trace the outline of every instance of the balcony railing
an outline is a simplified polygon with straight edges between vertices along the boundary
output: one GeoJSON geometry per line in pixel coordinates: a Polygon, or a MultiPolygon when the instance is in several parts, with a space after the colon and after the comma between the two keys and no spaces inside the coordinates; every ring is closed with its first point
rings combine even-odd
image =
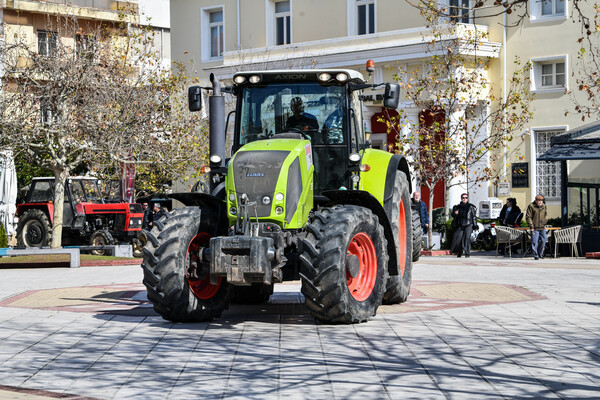
{"type": "Polygon", "coordinates": [[[135,15],[138,11],[138,6],[136,3],[129,1],[101,0],[27,0],[34,3],[43,3],[47,4],[89,8],[93,9],[111,11],[129,12],[135,15]]]}

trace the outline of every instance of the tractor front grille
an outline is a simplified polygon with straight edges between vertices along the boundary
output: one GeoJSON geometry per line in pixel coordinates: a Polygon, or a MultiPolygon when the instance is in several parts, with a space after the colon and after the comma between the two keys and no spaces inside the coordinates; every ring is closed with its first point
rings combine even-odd
{"type": "MultiPolygon", "coordinates": [[[[244,151],[236,154],[233,164],[233,170],[238,204],[240,204],[240,196],[245,193],[248,197],[249,201],[257,203],[256,214],[259,217],[266,217],[270,215],[272,205],[272,201],[267,205],[263,204],[262,198],[266,195],[273,199],[275,189],[282,165],[289,153],[288,151],[244,151]]],[[[250,218],[255,215],[250,207],[249,212],[250,218]]]]}

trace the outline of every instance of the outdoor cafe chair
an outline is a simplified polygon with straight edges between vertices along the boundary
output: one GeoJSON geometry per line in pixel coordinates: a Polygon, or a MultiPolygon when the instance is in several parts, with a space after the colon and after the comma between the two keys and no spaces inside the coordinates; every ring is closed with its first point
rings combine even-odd
{"type": "Polygon", "coordinates": [[[554,256],[556,259],[557,253],[558,244],[570,244],[571,258],[575,252],[575,257],[580,257],[577,246],[578,244],[581,250],[582,230],[582,225],[574,226],[557,230],[553,232],[554,240],[554,256]]]}
{"type": "Polygon", "coordinates": [[[504,244],[504,251],[506,254],[506,249],[508,245],[509,256],[512,257],[512,253],[511,248],[513,244],[521,244],[521,253],[524,254],[523,247],[523,231],[519,231],[513,228],[509,227],[500,226],[496,226],[496,237],[497,241],[496,252],[496,257],[499,253],[498,252],[499,245],[504,244]]]}

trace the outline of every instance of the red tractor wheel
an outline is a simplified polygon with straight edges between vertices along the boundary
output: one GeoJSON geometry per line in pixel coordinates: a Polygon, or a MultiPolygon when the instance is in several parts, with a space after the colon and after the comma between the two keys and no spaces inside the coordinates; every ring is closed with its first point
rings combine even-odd
{"type": "Polygon", "coordinates": [[[374,289],[377,278],[377,254],[373,242],[369,236],[363,232],[358,232],[352,239],[347,250],[347,257],[355,257],[358,262],[358,272],[351,271],[354,259],[346,262],[346,269],[347,285],[353,297],[358,301],[363,301],[367,299],[374,289]]]}
{"type": "Polygon", "coordinates": [[[200,232],[201,210],[195,207],[186,207],[175,211],[158,221],[154,221],[152,230],[146,233],[147,242],[143,250],[143,259],[142,268],[144,272],[143,282],[147,289],[148,299],[153,303],[154,309],[165,319],[178,322],[207,321],[219,316],[227,308],[229,300],[229,285],[222,278],[216,286],[210,283],[208,272],[201,261],[201,250],[209,244],[210,235],[200,232]]]}
{"type": "Polygon", "coordinates": [[[381,304],[387,278],[387,246],[383,228],[378,219],[369,209],[357,206],[344,206],[340,205],[333,208],[326,208],[316,213],[314,218],[307,227],[307,237],[302,242],[301,266],[302,292],[305,297],[305,304],[315,319],[328,323],[353,323],[365,321],[375,314],[381,304]]]}
{"type": "Polygon", "coordinates": [[[186,264],[185,268],[187,281],[191,290],[197,298],[204,300],[208,300],[217,294],[222,282],[222,278],[219,278],[217,285],[211,285],[209,276],[202,277],[204,275],[199,269],[202,264],[200,251],[209,245],[210,235],[207,233],[202,232],[197,234],[192,240],[188,247],[186,259],[186,264]]]}

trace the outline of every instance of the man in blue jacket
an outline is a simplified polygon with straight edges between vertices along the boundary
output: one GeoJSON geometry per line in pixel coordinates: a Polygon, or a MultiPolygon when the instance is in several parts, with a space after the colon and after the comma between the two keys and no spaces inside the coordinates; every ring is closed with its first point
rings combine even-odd
{"type": "Polygon", "coordinates": [[[423,233],[428,233],[429,227],[429,220],[428,211],[425,202],[422,202],[420,192],[413,192],[412,204],[419,212],[421,225],[423,233]]]}

